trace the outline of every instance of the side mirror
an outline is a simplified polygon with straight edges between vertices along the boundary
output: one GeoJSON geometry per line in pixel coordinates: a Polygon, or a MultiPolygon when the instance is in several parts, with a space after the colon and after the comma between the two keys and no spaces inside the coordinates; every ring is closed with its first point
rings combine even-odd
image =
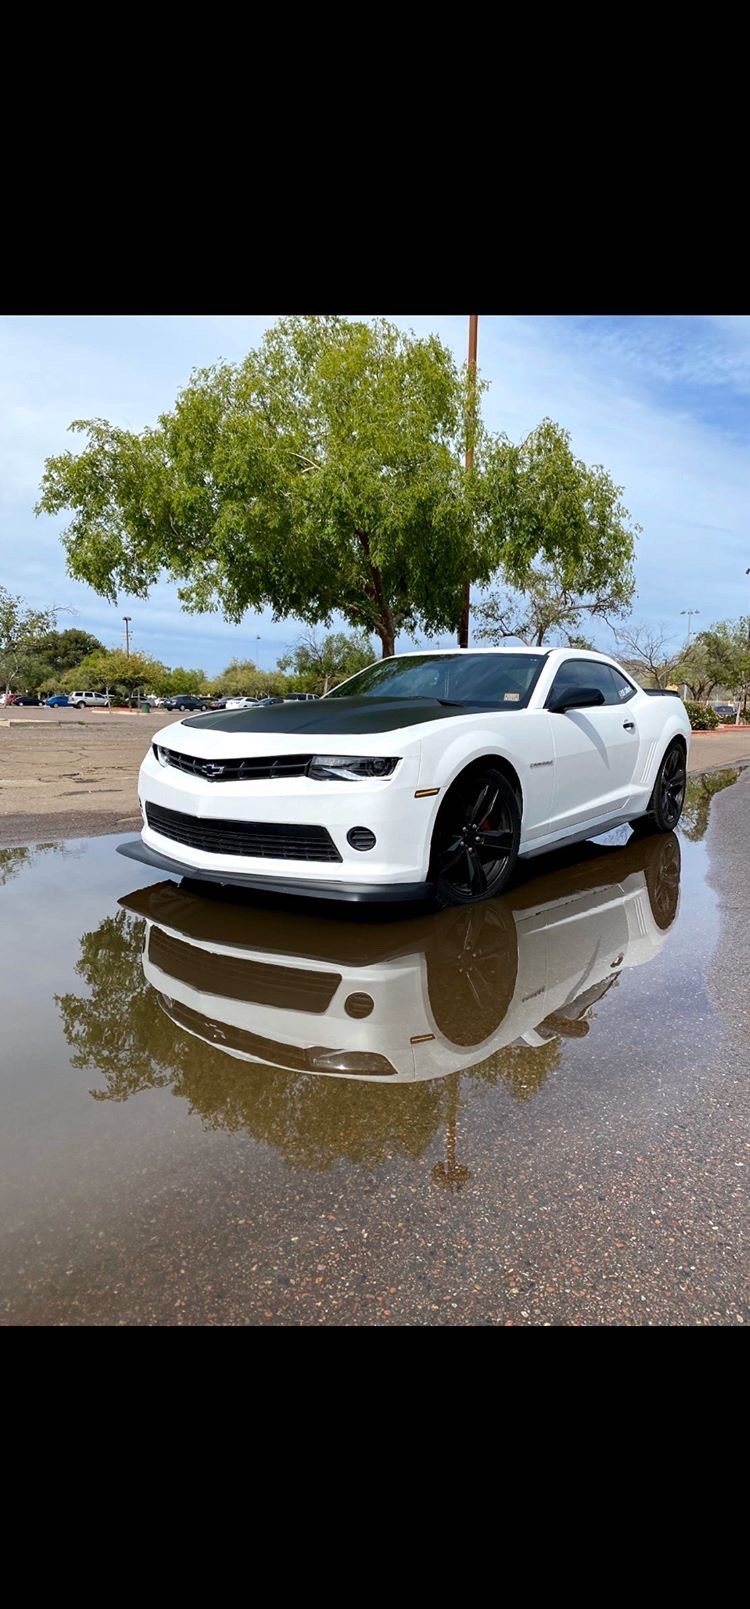
{"type": "Polygon", "coordinates": [[[549,706],[550,712],[562,714],[571,709],[579,709],[605,705],[605,696],[599,688],[583,686],[577,689],[572,688],[559,694],[549,706]]]}

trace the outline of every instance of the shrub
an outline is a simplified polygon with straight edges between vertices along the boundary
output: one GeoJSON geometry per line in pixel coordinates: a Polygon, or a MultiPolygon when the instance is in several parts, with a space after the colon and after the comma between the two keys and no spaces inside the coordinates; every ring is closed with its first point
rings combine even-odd
{"type": "Polygon", "coordinates": [[[692,731],[706,731],[715,729],[719,723],[718,718],[714,710],[708,706],[687,700],[685,706],[689,717],[692,731]]]}

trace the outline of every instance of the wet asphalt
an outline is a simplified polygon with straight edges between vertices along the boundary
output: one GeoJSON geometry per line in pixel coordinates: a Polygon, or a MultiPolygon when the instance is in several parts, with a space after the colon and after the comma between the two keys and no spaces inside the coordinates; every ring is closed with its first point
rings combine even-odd
{"type": "Polygon", "coordinates": [[[472,911],[367,919],[201,896],[119,858],[112,836],[0,851],[0,1318],[5,1325],[737,1325],[748,1317],[747,1188],[750,1148],[747,1051],[750,1005],[746,982],[750,769],[691,778],[681,832],[668,838],[628,839],[627,833],[535,863],[509,895],[472,911]]]}

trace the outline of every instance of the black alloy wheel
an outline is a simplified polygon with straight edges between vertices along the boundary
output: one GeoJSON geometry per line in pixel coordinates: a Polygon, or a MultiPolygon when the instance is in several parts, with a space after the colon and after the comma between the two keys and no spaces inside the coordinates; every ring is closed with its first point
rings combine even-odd
{"type": "Polygon", "coordinates": [[[675,743],[668,750],[662,762],[657,778],[652,799],[653,816],[657,830],[661,832],[670,832],[676,827],[682,812],[686,788],[686,758],[682,746],[675,743]]]}
{"type": "Polygon", "coordinates": [[[434,918],[433,934],[425,950],[428,994],[434,1022],[439,1033],[455,1047],[468,1048],[481,1045],[499,1030],[512,1002],[518,974],[518,944],[516,924],[509,901],[499,900],[489,904],[447,910],[434,918]]]}
{"type": "Polygon", "coordinates": [[[444,906],[466,905],[499,895],[510,881],[517,858],[521,827],[521,814],[514,790],[503,773],[491,766],[483,766],[467,773],[453,785],[441,809],[433,838],[431,872],[437,902],[444,906]]]}
{"type": "Polygon", "coordinates": [[[645,865],[645,875],[652,915],[659,930],[665,932],[672,926],[676,917],[679,903],[681,864],[681,854],[679,840],[671,833],[653,841],[654,853],[645,865]]]}

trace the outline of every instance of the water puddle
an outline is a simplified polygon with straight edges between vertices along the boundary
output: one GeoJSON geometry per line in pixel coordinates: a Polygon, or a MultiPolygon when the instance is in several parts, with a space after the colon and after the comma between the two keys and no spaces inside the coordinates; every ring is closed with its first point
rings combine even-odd
{"type": "MultiPolygon", "coordinates": [[[[529,865],[508,897],[478,907],[394,919],[247,904],[239,894],[198,892],[140,869],[134,887],[111,838],[0,851],[0,1003],[3,1025],[0,1273],[8,1322],[497,1322],[513,1296],[519,1223],[534,1217],[534,1290],[555,1238],[555,1204],[591,1191],[650,1149],[684,1114],[690,1080],[722,1034],[705,981],[718,934],[717,901],[706,881],[705,838],[713,795],[738,776],[730,769],[690,780],[681,832],[667,837],[617,835],[529,865]]],[[[513,1322],[541,1321],[532,1305],[513,1322]]]]}

